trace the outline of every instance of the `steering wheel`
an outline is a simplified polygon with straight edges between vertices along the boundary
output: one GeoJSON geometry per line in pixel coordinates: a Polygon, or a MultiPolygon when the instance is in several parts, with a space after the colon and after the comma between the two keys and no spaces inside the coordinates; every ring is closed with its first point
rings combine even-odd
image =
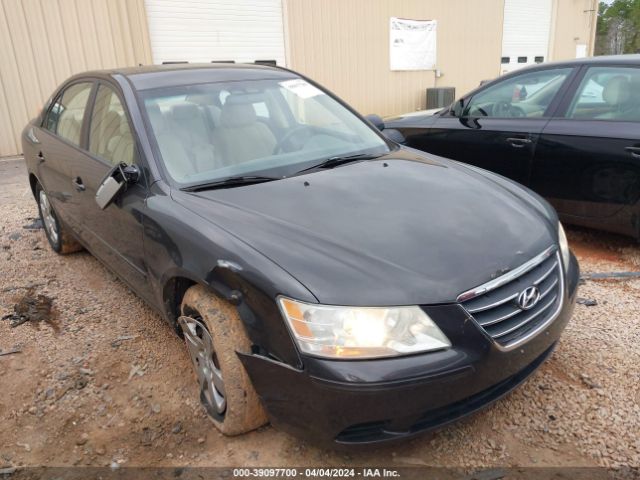
{"type": "Polygon", "coordinates": [[[284,146],[297,134],[304,132],[308,132],[309,126],[303,125],[298,125],[293,128],[284,134],[277,142],[273,150],[273,155],[278,154],[284,151],[284,146]]]}
{"type": "Polygon", "coordinates": [[[526,117],[526,113],[525,112],[521,107],[513,105],[512,104],[510,110],[513,117],[526,117]]]}
{"type": "Polygon", "coordinates": [[[308,137],[297,141],[299,141],[300,145],[299,149],[303,148],[308,140],[316,135],[325,135],[333,137],[346,142],[350,142],[353,141],[353,136],[346,133],[337,131],[327,128],[311,125],[297,125],[283,135],[283,137],[277,141],[273,151],[274,155],[284,151],[284,146],[293,139],[295,135],[302,133],[303,136],[308,137]]]}
{"type": "Polygon", "coordinates": [[[495,103],[492,109],[493,116],[498,117],[522,117],[526,116],[525,112],[519,107],[514,105],[507,101],[500,101],[495,103]]]}

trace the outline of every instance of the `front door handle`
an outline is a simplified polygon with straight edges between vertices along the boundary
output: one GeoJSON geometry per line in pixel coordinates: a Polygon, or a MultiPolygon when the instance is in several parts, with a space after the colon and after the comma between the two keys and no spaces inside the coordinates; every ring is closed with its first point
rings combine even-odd
{"type": "Polygon", "coordinates": [[[640,158],[640,147],[634,146],[630,146],[625,148],[626,151],[630,152],[632,156],[636,158],[640,158]]]}
{"type": "Polygon", "coordinates": [[[41,163],[45,161],[45,157],[42,151],[40,151],[37,156],[38,159],[41,163]]]}
{"type": "Polygon", "coordinates": [[[74,185],[77,191],[85,191],[86,189],[85,185],[83,183],[81,178],[80,177],[76,177],[72,182],[74,185]]]}
{"type": "Polygon", "coordinates": [[[527,145],[532,143],[532,140],[528,138],[511,137],[506,139],[507,144],[508,143],[515,148],[522,148],[527,145]]]}

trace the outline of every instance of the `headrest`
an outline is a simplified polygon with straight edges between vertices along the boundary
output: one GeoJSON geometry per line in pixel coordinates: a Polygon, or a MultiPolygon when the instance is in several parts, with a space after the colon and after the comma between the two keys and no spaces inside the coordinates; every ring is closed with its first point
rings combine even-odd
{"type": "Polygon", "coordinates": [[[124,114],[120,116],[120,124],[119,133],[123,135],[131,135],[131,131],[127,118],[125,114],[124,114]]]}
{"type": "Polygon", "coordinates": [[[154,103],[146,106],[147,112],[153,129],[156,134],[164,132],[166,128],[166,124],[164,116],[159,106],[154,103]]]}
{"type": "Polygon", "coordinates": [[[189,103],[180,103],[182,104],[177,104],[171,107],[171,115],[173,120],[178,123],[193,121],[193,120],[201,117],[201,113],[199,109],[195,104],[189,103]]]}
{"type": "Polygon", "coordinates": [[[229,96],[222,109],[220,122],[223,127],[238,127],[253,124],[257,122],[256,114],[252,104],[248,103],[242,103],[234,100],[233,96],[229,96]]]}
{"type": "Polygon", "coordinates": [[[104,119],[103,120],[104,124],[108,129],[108,126],[114,125],[118,125],[120,120],[121,115],[117,112],[113,110],[109,110],[105,115],[104,119]]]}
{"type": "Polygon", "coordinates": [[[640,97],[640,75],[636,74],[632,74],[630,77],[630,93],[631,97],[636,99],[640,97]]]}
{"type": "Polygon", "coordinates": [[[629,100],[631,92],[630,85],[628,79],[622,75],[618,75],[609,80],[603,90],[603,98],[607,104],[614,106],[621,105],[629,100]]]}
{"type": "Polygon", "coordinates": [[[120,114],[117,112],[112,110],[107,112],[101,122],[100,126],[106,136],[109,136],[120,129],[120,114]]]}
{"type": "Polygon", "coordinates": [[[207,106],[219,106],[220,102],[218,96],[213,93],[194,93],[188,95],[186,99],[187,101],[198,105],[207,106]]]}

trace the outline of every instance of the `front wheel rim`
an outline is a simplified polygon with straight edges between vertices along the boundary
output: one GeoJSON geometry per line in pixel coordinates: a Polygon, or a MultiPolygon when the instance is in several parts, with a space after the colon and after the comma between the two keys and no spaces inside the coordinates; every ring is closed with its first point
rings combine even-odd
{"type": "Polygon", "coordinates": [[[226,410],[225,388],[221,370],[217,362],[217,357],[215,352],[211,335],[202,321],[193,317],[180,316],[179,321],[197,378],[200,391],[200,400],[209,414],[219,419],[223,417],[226,410]]]}
{"type": "Polygon", "coordinates": [[[54,244],[58,243],[59,236],[57,224],[51,205],[46,194],[43,190],[40,190],[39,197],[39,202],[42,219],[45,229],[50,238],[54,244]]]}

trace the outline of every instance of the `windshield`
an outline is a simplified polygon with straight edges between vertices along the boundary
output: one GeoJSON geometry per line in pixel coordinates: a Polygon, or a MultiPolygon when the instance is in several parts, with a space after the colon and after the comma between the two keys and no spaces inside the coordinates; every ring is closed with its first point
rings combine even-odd
{"type": "Polygon", "coordinates": [[[261,80],[203,84],[165,88],[143,92],[144,106],[166,170],[174,181],[182,185],[193,185],[237,176],[254,175],[287,176],[329,158],[361,154],[379,155],[389,151],[386,142],[366,124],[326,93],[300,78],[283,80],[261,80]]]}

